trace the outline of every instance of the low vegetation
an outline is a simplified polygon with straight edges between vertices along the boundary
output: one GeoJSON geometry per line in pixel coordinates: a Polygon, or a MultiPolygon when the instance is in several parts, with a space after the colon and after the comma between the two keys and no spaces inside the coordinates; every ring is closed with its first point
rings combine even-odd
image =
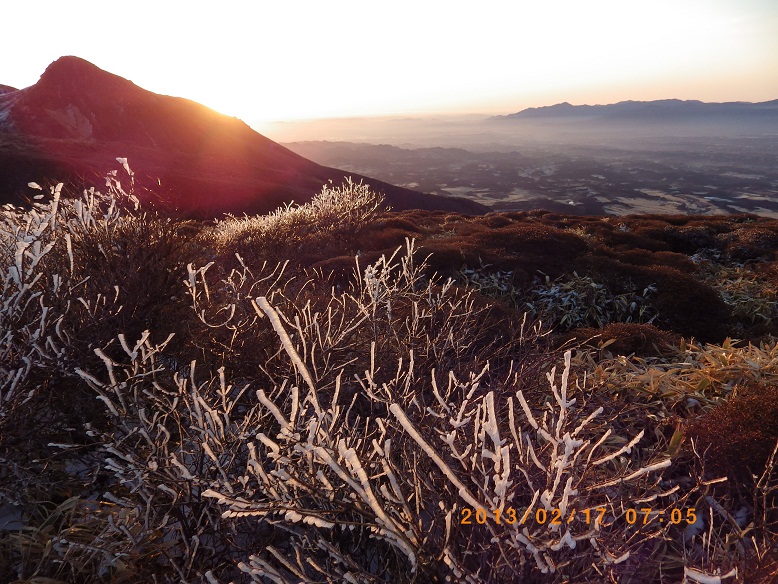
{"type": "Polygon", "coordinates": [[[430,212],[391,213],[381,209],[381,197],[362,184],[326,185],[313,202],[264,215],[199,224],[144,211],[114,174],[105,191],[66,198],[59,184],[23,208],[4,207],[0,235],[0,257],[3,261],[0,348],[0,580],[10,582],[277,582],[687,582],[768,583],[777,578],[778,347],[775,342],[774,285],[753,275],[755,262],[774,275],[776,225],[756,220],[711,220],[703,246],[696,247],[669,218],[566,218],[541,213],[468,216],[430,212]]]}

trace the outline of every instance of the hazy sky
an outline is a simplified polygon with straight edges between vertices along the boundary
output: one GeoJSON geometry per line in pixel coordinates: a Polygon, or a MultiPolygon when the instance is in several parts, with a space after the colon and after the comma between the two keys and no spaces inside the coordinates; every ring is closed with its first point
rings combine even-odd
{"type": "Polygon", "coordinates": [[[4,4],[0,44],[0,83],[22,88],[35,83],[47,65],[61,55],[78,55],[153,92],[187,97],[247,121],[428,112],[510,113],[528,107],[568,101],[576,104],[669,98],[758,101],[778,99],[778,0],[483,0],[465,3],[431,0],[395,0],[391,3],[365,0],[182,1],[31,0],[4,4]]]}

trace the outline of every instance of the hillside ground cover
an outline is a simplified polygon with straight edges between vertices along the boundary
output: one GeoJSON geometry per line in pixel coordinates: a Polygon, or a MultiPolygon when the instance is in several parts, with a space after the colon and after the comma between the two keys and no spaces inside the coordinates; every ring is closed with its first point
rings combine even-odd
{"type": "Polygon", "coordinates": [[[542,212],[492,214],[476,217],[443,212],[381,210],[381,196],[358,184],[328,185],[307,205],[285,207],[271,215],[194,223],[139,208],[115,174],[102,194],[94,190],[68,197],[58,185],[24,208],[5,207],[0,230],[3,287],[0,324],[0,580],[11,582],[681,582],[772,582],[777,576],[778,362],[776,305],[778,222],[753,216],[709,217],[664,216],[572,217],[542,212]]]}

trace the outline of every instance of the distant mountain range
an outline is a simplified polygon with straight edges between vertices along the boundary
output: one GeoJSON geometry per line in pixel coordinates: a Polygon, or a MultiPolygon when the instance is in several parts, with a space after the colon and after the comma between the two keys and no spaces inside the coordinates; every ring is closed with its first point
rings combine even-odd
{"type": "Polygon", "coordinates": [[[531,120],[544,121],[557,121],[636,122],[676,122],[721,120],[755,122],[769,121],[774,123],[778,122],[778,100],[757,103],[741,102],[709,103],[693,100],[666,99],[651,101],[624,101],[607,105],[572,105],[566,102],[546,107],[530,108],[504,116],[495,116],[491,120],[500,121],[527,121],[531,120]]]}
{"type": "Polygon", "coordinates": [[[364,180],[386,195],[388,204],[397,209],[437,209],[481,214],[486,208],[471,201],[424,194],[332,168],[321,166],[296,154],[260,134],[241,121],[218,113],[190,100],[154,94],[77,57],[62,57],[49,66],[34,86],[19,90],[0,84],[0,202],[18,199],[29,181],[56,180],[89,184],[118,166],[115,157],[127,157],[139,181],[159,192],[170,205],[191,216],[213,216],[224,212],[241,213],[266,212],[290,201],[303,202],[315,194],[330,180],[339,185],[347,175],[364,180]]]}

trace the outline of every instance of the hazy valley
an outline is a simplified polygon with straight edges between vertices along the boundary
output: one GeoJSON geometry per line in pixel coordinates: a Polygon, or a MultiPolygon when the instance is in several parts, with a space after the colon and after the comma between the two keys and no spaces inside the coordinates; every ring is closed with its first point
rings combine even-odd
{"type": "MultiPolygon", "coordinates": [[[[694,214],[749,213],[778,217],[778,116],[773,108],[766,108],[755,115],[714,113],[700,118],[683,111],[668,119],[646,119],[645,115],[605,120],[531,116],[527,119],[463,118],[365,120],[347,127],[333,121],[307,130],[326,139],[287,142],[286,147],[316,162],[367,175],[397,185],[429,193],[469,198],[498,211],[545,209],[574,214],[684,213],[694,214]],[[325,138],[343,135],[342,141],[325,138]]],[[[288,127],[278,129],[283,135],[302,136],[288,127]]]]}

